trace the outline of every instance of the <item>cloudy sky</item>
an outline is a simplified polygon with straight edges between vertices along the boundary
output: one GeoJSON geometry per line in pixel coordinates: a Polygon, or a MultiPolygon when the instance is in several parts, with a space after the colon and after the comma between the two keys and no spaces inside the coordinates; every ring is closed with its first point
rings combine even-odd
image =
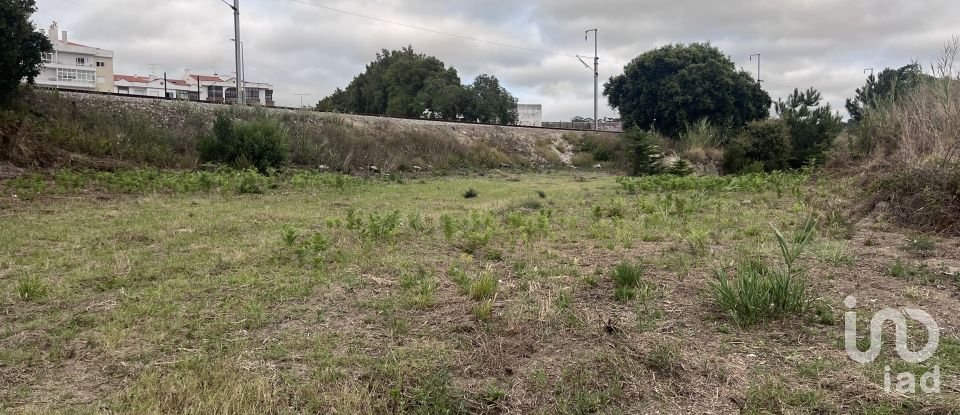
{"type": "MultiPolygon", "coordinates": [[[[299,93],[311,94],[303,99],[314,102],[349,82],[381,50],[412,45],[416,50],[437,57],[457,69],[465,83],[481,72],[493,74],[523,103],[543,103],[545,120],[567,120],[575,115],[592,116],[592,74],[574,56],[593,56],[593,39],[585,43],[583,30],[599,28],[601,82],[622,72],[623,65],[638,54],[664,44],[711,41],[742,67],[755,73],[757,64],[749,56],[760,52],[765,87],[775,100],[795,88],[818,87],[834,107],[841,110],[844,99],[864,82],[864,68],[898,67],[915,60],[928,66],[946,41],[960,32],[960,2],[953,0],[533,0],[521,1],[504,0],[241,0],[242,38],[245,44],[247,80],[274,83],[278,105],[299,106],[299,93]],[[433,30],[421,30],[322,8],[316,5],[433,30]],[[435,33],[441,32],[524,48],[512,48],[435,33]]],[[[219,0],[37,0],[38,12],[32,20],[43,29],[56,20],[72,41],[115,51],[117,73],[149,75],[153,64],[155,73],[182,74],[186,68],[194,73],[233,73],[233,12],[219,0]]],[[[601,95],[601,116],[615,116],[601,95]]]]}

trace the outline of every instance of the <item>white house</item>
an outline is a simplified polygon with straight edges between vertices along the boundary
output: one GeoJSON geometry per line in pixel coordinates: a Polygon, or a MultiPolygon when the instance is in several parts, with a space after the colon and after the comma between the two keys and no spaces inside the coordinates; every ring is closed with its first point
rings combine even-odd
{"type": "Polygon", "coordinates": [[[113,81],[113,61],[114,55],[113,51],[83,45],[69,41],[67,31],[59,32],[58,26],[55,21],[49,28],[48,35],[53,46],[53,52],[42,54],[43,65],[41,73],[35,80],[37,85],[55,88],[60,88],[107,92],[114,92],[113,81]]]}
{"type": "MultiPolygon", "coordinates": [[[[172,98],[186,100],[222,103],[237,103],[236,77],[222,77],[218,75],[206,75],[190,74],[188,70],[184,75],[184,79],[180,79],[123,75],[114,75],[115,93],[172,98]]],[[[247,105],[255,105],[274,106],[273,88],[271,84],[246,81],[244,85],[247,105]]]]}

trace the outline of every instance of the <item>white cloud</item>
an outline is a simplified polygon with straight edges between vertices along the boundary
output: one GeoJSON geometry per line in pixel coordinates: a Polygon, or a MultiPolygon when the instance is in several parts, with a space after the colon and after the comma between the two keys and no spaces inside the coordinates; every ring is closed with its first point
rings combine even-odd
{"type": "MultiPolygon", "coordinates": [[[[667,43],[709,41],[721,48],[742,68],[755,72],[755,63],[748,59],[752,53],[762,53],[762,76],[773,99],[783,97],[794,88],[817,87],[837,110],[863,81],[863,68],[898,67],[917,59],[926,65],[950,36],[960,18],[960,3],[950,0],[795,0],[791,1],[651,0],[531,0],[524,2],[501,0],[476,1],[430,0],[304,0],[324,5],[431,29],[568,55],[592,55],[592,42],[583,42],[584,29],[600,28],[601,82],[622,71],[622,64],[643,52],[667,43]]],[[[330,11],[287,0],[241,0],[243,38],[246,46],[248,79],[274,83],[279,104],[296,106],[300,99],[294,93],[309,93],[312,102],[347,84],[382,49],[397,49],[408,44],[457,68],[465,83],[480,73],[492,73],[524,103],[543,103],[546,120],[559,120],[592,113],[592,75],[574,58],[529,52],[465,40],[330,11]]],[[[186,67],[197,71],[231,73],[233,66],[233,22],[231,10],[218,0],[38,0],[37,26],[44,28],[54,19],[79,42],[114,50],[119,72],[148,74],[153,63],[157,70],[179,75],[186,67]]],[[[613,110],[602,105],[601,115],[614,115],[613,110]]]]}

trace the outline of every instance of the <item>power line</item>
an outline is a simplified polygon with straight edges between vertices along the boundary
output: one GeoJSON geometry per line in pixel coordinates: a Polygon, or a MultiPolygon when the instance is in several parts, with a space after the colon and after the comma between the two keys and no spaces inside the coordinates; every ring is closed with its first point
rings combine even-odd
{"type": "Polygon", "coordinates": [[[302,0],[290,0],[290,1],[301,4],[350,15],[395,25],[428,32],[455,38],[493,45],[543,54],[574,58],[578,56],[568,54],[538,49],[481,39],[463,35],[436,30],[385,19],[327,6],[314,3],[302,0]]]}

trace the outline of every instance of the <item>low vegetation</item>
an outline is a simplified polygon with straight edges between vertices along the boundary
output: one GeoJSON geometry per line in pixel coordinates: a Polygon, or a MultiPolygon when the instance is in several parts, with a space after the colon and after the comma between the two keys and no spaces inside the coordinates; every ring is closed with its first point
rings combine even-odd
{"type": "MultiPolygon", "coordinates": [[[[789,411],[910,413],[910,409],[960,408],[954,396],[891,398],[881,392],[873,368],[842,358],[840,293],[858,292],[843,275],[856,273],[858,285],[888,287],[871,295],[879,305],[938,300],[949,309],[960,307],[949,293],[959,282],[936,266],[925,267],[956,241],[857,226],[848,237],[827,231],[840,213],[820,213],[819,195],[842,184],[813,182],[805,172],[713,177],[667,175],[615,178],[602,174],[522,174],[510,177],[427,177],[398,181],[386,175],[366,178],[284,169],[265,176],[254,170],[223,169],[206,172],[123,170],[112,172],[64,170],[2,182],[0,248],[13,254],[0,260],[0,359],[0,408],[15,413],[320,413],[639,413],[651,408],[686,408],[684,412],[789,411]],[[829,368],[811,377],[812,362],[840,353],[829,368]],[[822,375],[853,387],[856,393],[824,383],[822,375]],[[863,239],[893,248],[878,255],[863,239]],[[811,217],[825,218],[815,239],[811,217]],[[464,200],[464,189],[474,189],[481,197],[464,200]],[[239,191],[246,179],[260,191],[239,191]]],[[[947,346],[936,358],[950,377],[960,364],[947,346]]]]}

